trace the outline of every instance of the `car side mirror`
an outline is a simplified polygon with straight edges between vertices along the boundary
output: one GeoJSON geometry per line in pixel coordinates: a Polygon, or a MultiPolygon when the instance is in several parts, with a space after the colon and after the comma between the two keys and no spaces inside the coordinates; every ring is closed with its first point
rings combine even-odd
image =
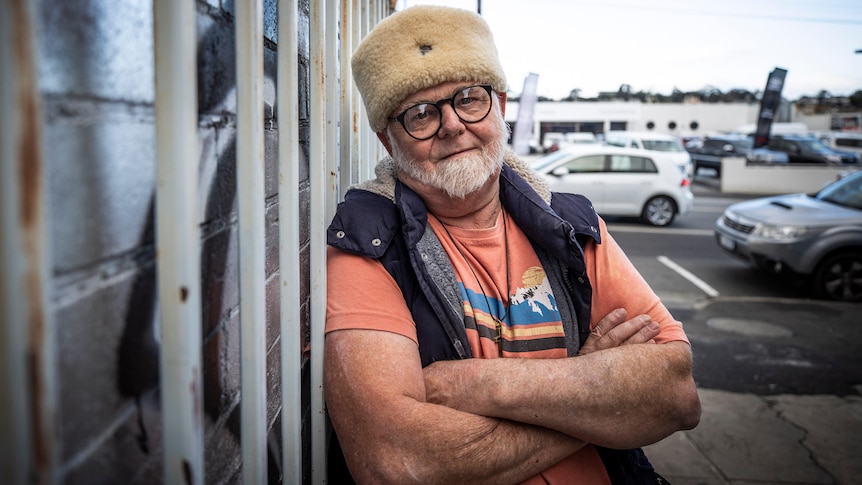
{"type": "Polygon", "coordinates": [[[560,177],[563,176],[567,175],[570,173],[567,167],[563,166],[562,166],[555,168],[551,173],[552,175],[560,177]]]}

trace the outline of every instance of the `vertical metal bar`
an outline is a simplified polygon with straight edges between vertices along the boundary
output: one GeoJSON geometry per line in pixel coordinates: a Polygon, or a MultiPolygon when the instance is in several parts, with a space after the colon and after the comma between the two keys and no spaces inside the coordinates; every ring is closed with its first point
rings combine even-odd
{"type": "MultiPolygon", "coordinates": [[[[367,129],[365,125],[365,115],[358,89],[353,81],[350,60],[351,55],[347,55],[346,67],[344,71],[344,83],[350,86],[351,91],[350,104],[351,120],[350,129],[351,135],[350,146],[352,161],[356,171],[357,182],[369,178],[368,166],[369,160],[364,156],[363,151],[367,129]]],[[[364,25],[362,0],[352,0],[351,5],[352,11],[350,28],[347,32],[351,40],[351,51],[346,51],[352,54],[362,38],[364,25]]]]}
{"type": "Polygon", "coordinates": [[[313,1],[310,8],[310,148],[310,225],[309,229],[310,245],[310,364],[311,450],[312,484],[326,483],[326,434],[325,407],[323,397],[323,340],[326,306],[326,248],[325,229],[328,222],[326,215],[328,175],[327,159],[332,153],[326,143],[326,60],[325,1],[313,1]]]}
{"type": "Polygon", "coordinates": [[[334,215],[339,193],[341,143],[340,128],[342,103],[340,83],[340,53],[339,42],[344,42],[344,36],[339,34],[340,6],[341,0],[326,0],[325,15],[325,27],[327,34],[325,41],[326,58],[325,72],[326,110],[326,141],[328,148],[326,163],[328,169],[326,191],[326,224],[334,215]]]}
{"type": "MultiPolygon", "coordinates": [[[[363,135],[366,142],[364,145],[365,153],[364,157],[369,165],[369,174],[373,173],[373,168],[377,160],[377,143],[376,136],[371,132],[370,127],[366,124],[363,135]]],[[[363,13],[363,37],[369,33],[372,27],[377,22],[378,0],[367,0],[367,4],[363,13]]],[[[366,122],[367,124],[367,112],[364,112],[366,122]]]]}
{"type": "Polygon", "coordinates": [[[282,429],[282,454],[283,484],[302,484],[302,439],[301,378],[302,344],[300,338],[301,312],[299,263],[300,259],[299,174],[299,150],[298,55],[298,9],[297,0],[278,0],[278,65],[277,88],[278,110],[279,210],[280,312],[282,429]]]}
{"type": "Polygon", "coordinates": [[[199,159],[197,137],[197,94],[195,12],[193,3],[168,0],[155,0],[154,6],[157,167],[156,225],[157,229],[157,265],[161,326],[161,348],[160,363],[164,456],[164,483],[202,484],[204,476],[203,459],[203,444],[201,344],[200,232],[198,220],[197,163],[199,159]]]}
{"type": "Polygon", "coordinates": [[[47,303],[50,273],[46,224],[46,186],[41,143],[41,122],[36,63],[35,2],[1,0],[0,5],[0,184],[0,263],[3,269],[0,281],[0,420],[0,475],[7,484],[52,483],[56,480],[57,452],[55,445],[56,374],[55,357],[55,323],[47,303]]]}
{"type": "MultiPolygon", "coordinates": [[[[362,120],[363,116],[361,99],[359,97],[359,91],[353,81],[353,72],[350,66],[350,60],[356,47],[362,38],[362,11],[361,0],[350,0],[345,7],[351,9],[350,22],[345,30],[345,36],[350,38],[350,50],[344,55],[345,61],[342,71],[346,88],[350,90],[350,97],[349,104],[346,108],[350,114],[349,118],[350,122],[346,129],[350,132],[350,157],[356,176],[356,183],[366,179],[365,167],[366,159],[362,155],[362,120]]],[[[346,192],[347,187],[343,187],[342,192],[346,192]]]]}
{"type": "Polygon", "coordinates": [[[348,187],[359,181],[359,167],[354,158],[354,141],[356,137],[356,114],[353,108],[353,85],[350,74],[350,54],[353,50],[353,0],[341,0],[340,4],[341,20],[341,45],[339,50],[343,53],[340,60],[340,72],[342,76],[342,82],[338,83],[341,89],[340,96],[340,126],[341,130],[340,144],[341,150],[340,155],[341,197],[348,187]]]}
{"type": "Polygon", "coordinates": [[[263,110],[263,14],[262,0],[249,0],[236,3],[237,71],[237,166],[240,266],[241,384],[241,432],[243,484],[267,484],[266,439],[266,385],[265,244],[263,110]]]}

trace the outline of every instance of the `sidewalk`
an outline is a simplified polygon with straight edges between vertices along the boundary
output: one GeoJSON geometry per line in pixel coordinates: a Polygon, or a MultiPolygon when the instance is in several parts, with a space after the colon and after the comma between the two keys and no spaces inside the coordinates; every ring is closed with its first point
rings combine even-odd
{"type": "Polygon", "coordinates": [[[646,453],[657,470],[674,485],[753,484],[858,484],[862,475],[862,450],[859,445],[862,434],[862,396],[839,397],[833,396],[804,396],[782,395],[766,397],[706,389],[699,389],[703,411],[700,424],[694,430],[677,433],[660,442],[645,448],[646,453]]]}
{"type": "MultiPolygon", "coordinates": [[[[828,484],[850,485],[862,483],[862,383],[862,372],[855,376],[849,373],[857,393],[844,396],[830,395],[759,395],[704,388],[699,389],[702,406],[701,422],[695,429],[678,433],[644,449],[655,468],[674,485],[828,484]]],[[[754,329],[745,325],[744,315],[772,316],[779,324],[802,337],[800,330],[805,326],[822,336],[823,341],[844,342],[840,355],[833,353],[832,358],[842,359],[859,346],[859,305],[813,301],[798,302],[784,301],[743,302],[718,299],[697,310],[692,321],[692,343],[694,348],[710,337],[703,329],[701,320],[716,315],[740,318],[739,332],[743,334],[754,329]],[[812,321],[811,314],[819,315],[817,321],[812,321]]],[[[816,374],[826,380],[834,369],[826,368],[816,374]]],[[[799,376],[806,369],[798,368],[799,376]]]]}

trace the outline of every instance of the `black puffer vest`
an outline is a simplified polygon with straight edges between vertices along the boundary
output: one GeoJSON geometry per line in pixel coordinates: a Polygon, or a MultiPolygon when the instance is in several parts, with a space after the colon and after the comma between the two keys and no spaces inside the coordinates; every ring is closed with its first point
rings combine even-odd
{"type": "MultiPolygon", "coordinates": [[[[398,181],[394,181],[393,193],[380,193],[368,190],[352,189],[348,191],[328,230],[328,244],[339,249],[379,260],[399,285],[415,322],[423,368],[435,361],[472,358],[463,323],[463,308],[451,263],[433,232],[428,230],[426,207],[416,193],[398,181]]],[[[527,181],[508,165],[504,165],[500,178],[500,195],[503,206],[530,240],[547,274],[564,325],[568,356],[575,356],[589,333],[591,302],[591,287],[587,277],[582,248],[587,243],[601,244],[598,217],[590,202],[581,195],[553,193],[549,204],[527,181]]],[[[597,447],[613,483],[667,483],[637,480],[637,469],[653,472],[641,449],[620,451],[597,447]]],[[[329,479],[331,483],[352,483],[335,436],[332,436],[329,457],[329,479]]]]}

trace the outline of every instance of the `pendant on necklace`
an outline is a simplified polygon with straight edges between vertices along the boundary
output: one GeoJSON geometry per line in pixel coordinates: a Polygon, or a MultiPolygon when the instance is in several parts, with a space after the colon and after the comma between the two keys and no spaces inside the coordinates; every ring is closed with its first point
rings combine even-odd
{"type": "Polygon", "coordinates": [[[496,330],[496,334],[493,340],[497,346],[498,350],[498,356],[502,357],[503,353],[502,346],[502,327],[503,325],[500,319],[495,316],[492,316],[493,322],[494,320],[496,330]]]}

